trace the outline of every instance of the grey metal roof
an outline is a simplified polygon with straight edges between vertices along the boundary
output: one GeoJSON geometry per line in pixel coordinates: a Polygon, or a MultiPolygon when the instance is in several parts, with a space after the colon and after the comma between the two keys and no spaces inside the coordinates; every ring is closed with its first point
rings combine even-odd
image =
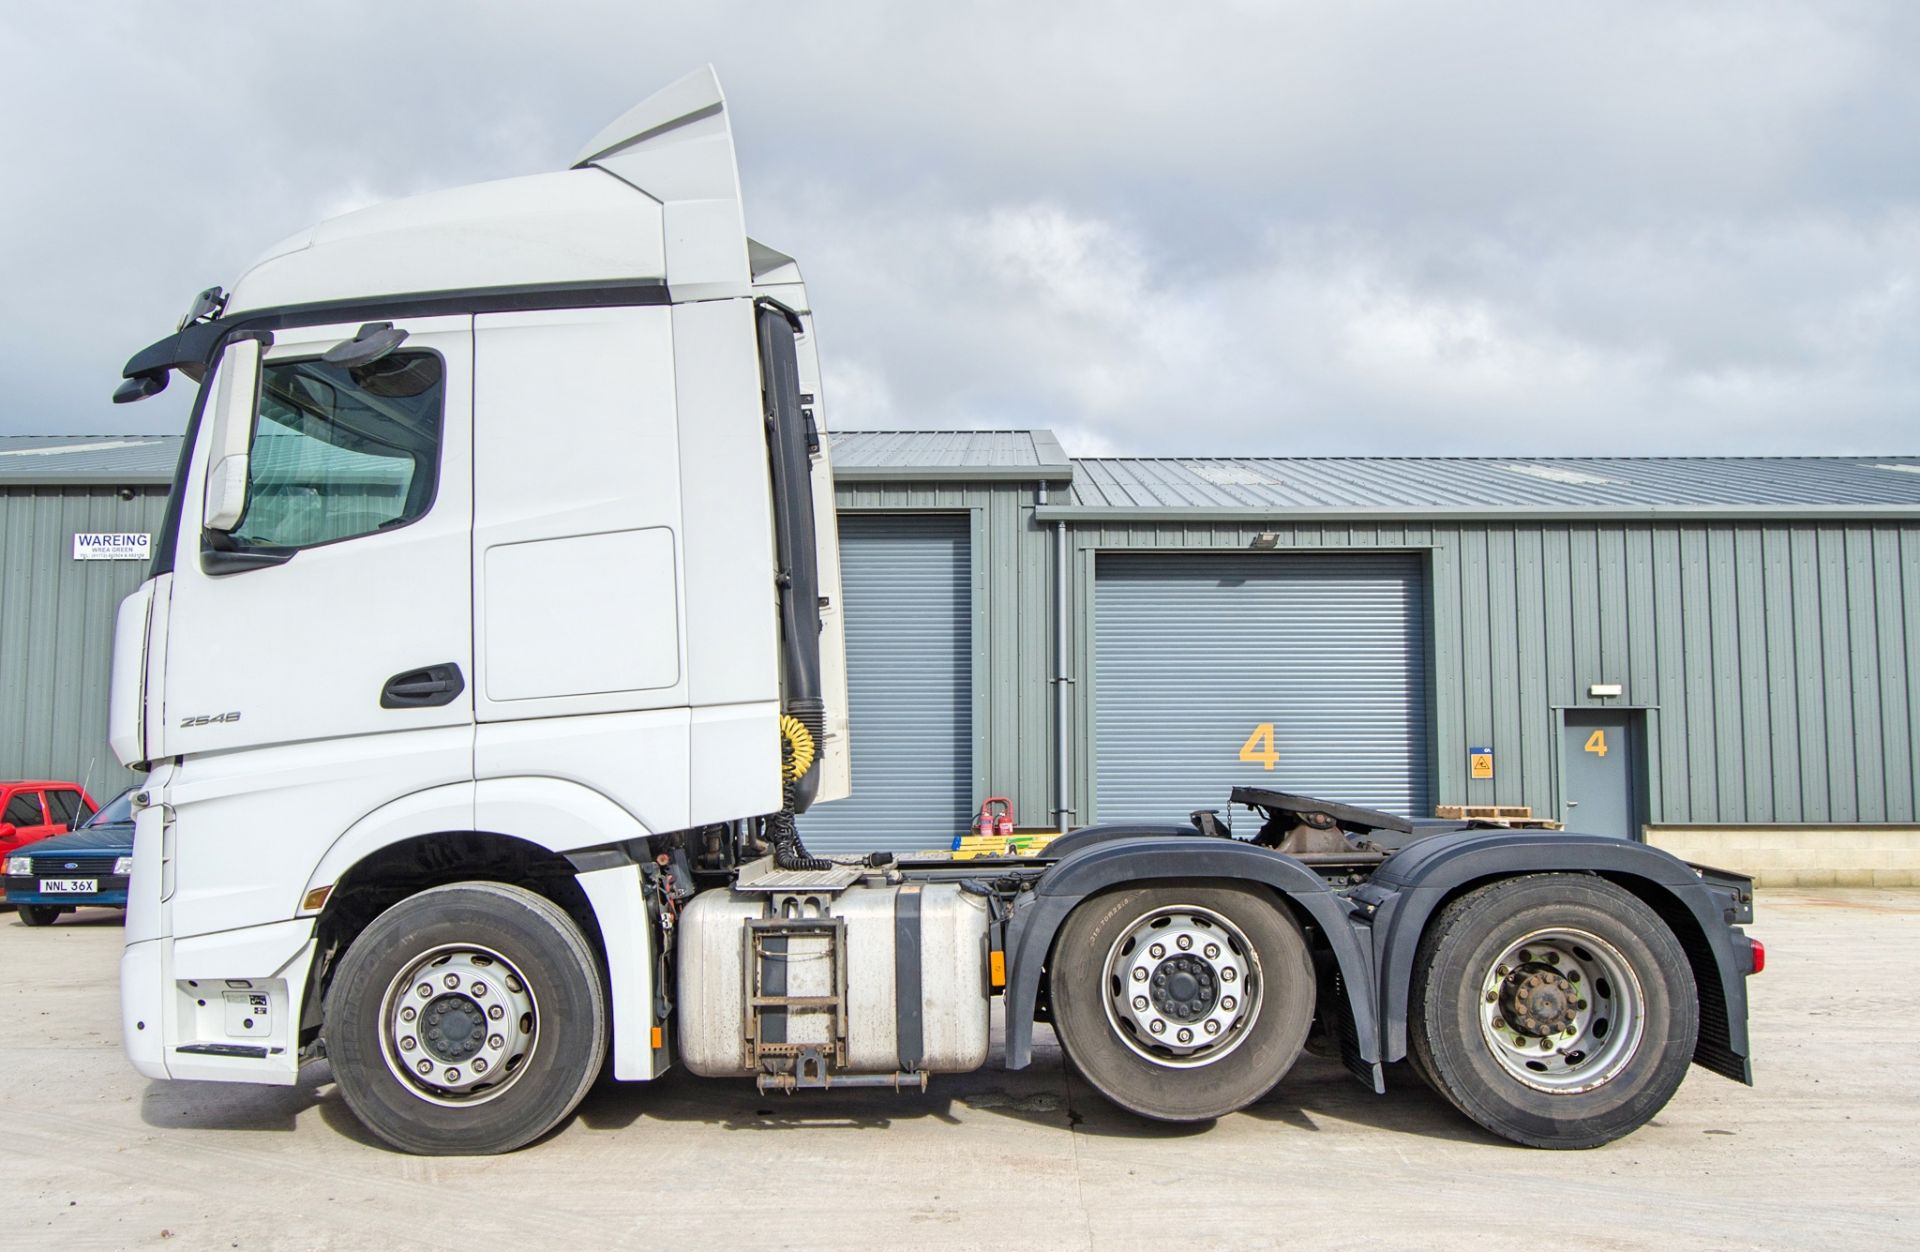
{"type": "MultiPolygon", "coordinates": [[[[1634,517],[1668,513],[1737,516],[1914,516],[1920,513],[1920,456],[1850,457],[1547,457],[1069,458],[1047,430],[974,430],[970,431],[843,431],[831,435],[836,479],[849,482],[952,480],[1070,481],[1072,486],[1037,514],[1044,519],[1336,516],[1451,515],[1634,517]]],[[[0,485],[164,485],[170,481],[182,437],[178,435],[0,435],[0,485]]]]}
{"type": "Polygon", "coordinates": [[[177,435],[0,435],[0,485],[133,485],[170,483],[182,438],[177,435]]]}
{"type": "Polygon", "coordinates": [[[1146,517],[1439,514],[1643,516],[1664,513],[1811,515],[1920,513],[1920,457],[1668,457],[1580,458],[1483,457],[1310,457],[1302,458],[1090,458],[1077,460],[1070,498],[1040,511],[1043,517],[1146,517]]]}
{"type": "Polygon", "coordinates": [[[1067,481],[1073,477],[1072,464],[1050,430],[885,431],[835,431],[830,440],[836,481],[984,480],[1067,481]]]}

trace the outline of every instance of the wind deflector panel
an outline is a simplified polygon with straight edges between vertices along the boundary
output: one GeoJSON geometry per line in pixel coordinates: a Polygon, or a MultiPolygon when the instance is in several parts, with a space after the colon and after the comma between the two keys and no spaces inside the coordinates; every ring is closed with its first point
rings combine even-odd
{"type": "MultiPolygon", "coordinates": [[[[777,576],[780,604],[784,701],[787,711],[802,722],[818,744],[824,740],[824,704],[821,688],[819,592],[811,458],[799,386],[794,314],[765,301],[755,310],[774,507],[777,576]]],[[[805,812],[817,792],[820,768],[815,764],[795,785],[794,812],[805,812]]]]}

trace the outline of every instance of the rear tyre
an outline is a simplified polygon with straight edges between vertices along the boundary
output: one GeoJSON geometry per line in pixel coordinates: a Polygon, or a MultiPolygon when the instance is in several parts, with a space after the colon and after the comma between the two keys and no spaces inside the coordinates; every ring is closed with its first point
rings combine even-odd
{"type": "Polygon", "coordinates": [[[553,902],[518,887],[478,882],[441,886],[408,898],[378,917],[350,946],[327,995],[324,1018],[327,1049],[336,1081],[349,1107],[374,1134],[400,1150],[423,1155],[480,1155],[511,1151],[539,1138],[572,1112],[600,1072],[607,1048],[608,1017],[597,957],[571,918],[553,902]]]}
{"type": "Polygon", "coordinates": [[[1313,1017],[1316,975],[1299,924],[1270,893],[1232,884],[1169,883],[1095,896],[1079,905],[1063,924],[1051,963],[1049,987],[1055,1028],[1069,1061],[1108,1101],[1155,1121],[1186,1122],[1216,1118],[1250,1105],[1278,1083],[1299,1056],[1313,1017]]]}
{"type": "Polygon", "coordinates": [[[1686,954],[1666,924],[1639,899],[1608,881],[1588,875],[1548,874],[1502,880],[1449,903],[1431,925],[1416,956],[1409,1019],[1410,1048],[1415,1067],[1441,1095],[1481,1127],[1511,1141],[1544,1149],[1592,1148],[1635,1131],[1665,1106],[1683,1080],[1699,1033],[1696,988],[1686,954]]]}
{"type": "Polygon", "coordinates": [[[59,916],[66,910],[58,906],[49,905],[21,904],[17,909],[23,924],[34,927],[52,926],[59,916]]]}

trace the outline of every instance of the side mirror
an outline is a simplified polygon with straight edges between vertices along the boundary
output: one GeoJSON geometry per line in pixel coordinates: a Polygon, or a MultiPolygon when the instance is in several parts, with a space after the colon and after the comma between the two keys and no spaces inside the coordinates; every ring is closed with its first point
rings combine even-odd
{"type": "Polygon", "coordinates": [[[124,380],[114,391],[112,399],[115,404],[130,403],[147,398],[164,390],[168,382],[168,375],[166,370],[133,376],[124,380]]]}
{"type": "Polygon", "coordinates": [[[249,472],[249,456],[264,344],[257,338],[247,338],[228,345],[220,359],[215,380],[214,405],[203,522],[206,529],[226,533],[238,525],[245,511],[249,472]]]}
{"type": "Polygon", "coordinates": [[[14,838],[18,832],[17,826],[11,823],[0,823],[0,840],[6,840],[14,838]]]}
{"type": "Polygon", "coordinates": [[[408,336],[408,332],[394,327],[391,323],[369,323],[361,326],[354,339],[336,344],[322,355],[322,360],[327,364],[351,368],[367,365],[382,359],[400,346],[408,336]]]}

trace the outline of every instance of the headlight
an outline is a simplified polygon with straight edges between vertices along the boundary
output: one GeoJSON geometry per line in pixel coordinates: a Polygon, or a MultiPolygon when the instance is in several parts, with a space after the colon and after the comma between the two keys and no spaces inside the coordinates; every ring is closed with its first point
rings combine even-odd
{"type": "Polygon", "coordinates": [[[115,876],[129,876],[133,873],[134,861],[134,856],[124,856],[118,858],[115,862],[113,871],[115,876]]]}
{"type": "Polygon", "coordinates": [[[31,856],[18,856],[8,858],[6,862],[6,872],[8,876],[19,877],[30,877],[33,873],[31,856]]]}

